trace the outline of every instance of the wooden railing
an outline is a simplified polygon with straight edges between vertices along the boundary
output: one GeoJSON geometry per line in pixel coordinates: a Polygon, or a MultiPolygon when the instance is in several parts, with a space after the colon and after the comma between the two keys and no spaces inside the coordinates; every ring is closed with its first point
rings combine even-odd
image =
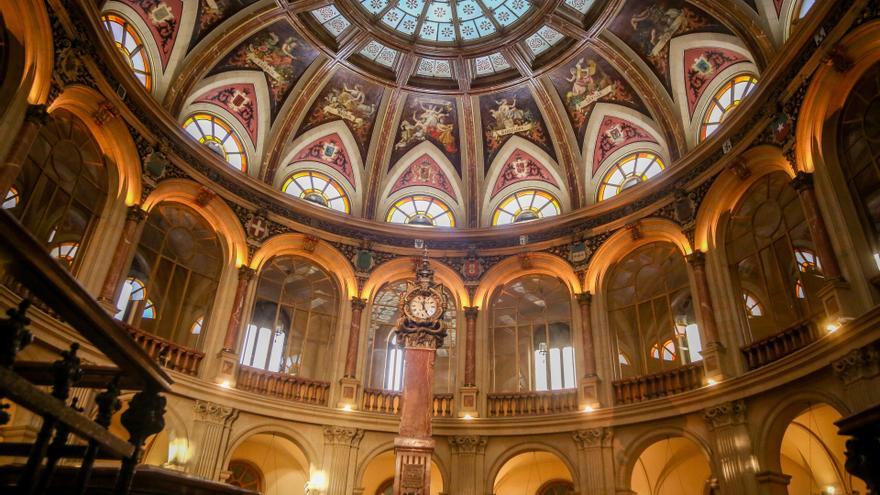
{"type": "Polygon", "coordinates": [[[488,406],[488,417],[495,417],[531,416],[572,412],[577,410],[577,395],[576,390],[560,390],[562,391],[503,393],[493,393],[487,394],[488,406]]]}
{"type": "Polygon", "coordinates": [[[754,370],[778,360],[804,347],[817,340],[818,334],[815,325],[810,322],[800,322],[778,334],[753,343],[742,348],[743,353],[749,370],[754,370]]]}
{"type": "Polygon", "coordinates": [[[131,336],[147,353],[154,360],[166,368],[194,376],[198,374],[200,364],[205,354],[203,352],[180,345],[163,338],[128,325],[125,325],[131,336]]]}
{"type": "Polygon", "coordinates": [[[649,375],[645,375],[613,382],[616,404],[630,404],[677,394],[699,388],[703,386],[704,373],[703,362],[693,364],[649,375]]]}
{"type": "Polygon", "coordinates": [[[325,406],[328,404],[330,383],[321,381],[307,379],[285,373],[274,372],[240,365],[235,388],[289,400],[325,406]]]}
{"type": "MultiPolygon", "coordinates": [[[[365,389],[363,395],[361,407],[363,411],[395,415],[400,414],[402,403],[402,396],[400,392],[375,389],[365,389]]],[[[434,417],[452,417],[454,413],[454,394],[435,394],[432,403],[432,413],[434,417]]]]}

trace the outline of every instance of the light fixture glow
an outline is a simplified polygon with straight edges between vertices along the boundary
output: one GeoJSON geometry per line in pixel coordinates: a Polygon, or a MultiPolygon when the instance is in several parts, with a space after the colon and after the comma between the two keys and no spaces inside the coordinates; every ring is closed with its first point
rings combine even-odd
{"type": "Polygon", "coordinates": [[[826,487],[825,486],[824,492],[825,494],[830,495],[835,495],[837,492],[835,487],[830,485],[826,487]]]}
{"type": "Polygon", "coordinates": [[[343,411],[346,412],[352,412],[352,406],[349,404],[345,404],[342,408],[343,411]]]}
{"type": "Polygon", "coordinates": [[[584,407],[583,412],[587,413],[591,413],[595,410],[593,406],[589,405],[588,405],[584,407]]]}
{"type": "Polygon", "coordinates": [[[307,484],[307,488],[313,490],[322,490],[326,488],[327,484],[327,479],[326,474],[322,471],[316,471],[312,476],[310,480],[307,484]]]}
{"type": "Polygon", "coordinates": [[[472,415],[469,414],[465,414],[463,417],[463,419],[469,421],[474,419],[472,415]]]}
{"type": "Polygon", "coordinates": [[[707,386],[714,386],[718,384],[717,380],[710,378],[706,381],[707,386]]]}
{"type": "Polygon", "coordinates": [[[840,324],[838,323],[828,323],[825,328],[828,333],[833,333],[840,329],[840,324]]]}
{"type": "Polygon", "coordinates": [[[231,384],[229,380],[223,380],[219,385],[223,388],[229,389],[230,387],[231,389],[231,384]]]}

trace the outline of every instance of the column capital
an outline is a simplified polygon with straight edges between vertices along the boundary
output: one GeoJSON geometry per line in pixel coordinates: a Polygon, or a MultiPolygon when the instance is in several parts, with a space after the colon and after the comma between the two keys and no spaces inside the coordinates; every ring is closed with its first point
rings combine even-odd
{"type": "Polygon", "coordinates": [[[706,260],[705,253],[699,250],[696,250],[691,253],[685,256],[686,261],[693,267],[701,267],[705,266],[706,260]]]}
{"type": "Polygon", "coordinates": [[[464,306],[464,311],[466,319],[476,319],[479,313],[479,307],[475,306],[466,306],[465,308],[464,306]]]}
{"type": "Polygon", "coordinates": [[[838,379],[846,385],[849,385],[862,379],[872,378],[880,374],[880,344],[874,343],[851,351],[842,358],[837,360],[832,363],[832,368],[838,379]]]}
{"type": "Polygon", "coordinates": [[[246,265],[239,266],[238,272],[239,280],[247,281],[248,282],[253,279],[256,273],[256,270],[246,265]]]}
{"type": "Polygon", "coordinates": [[[600,447],[610,442],[613,435],[611,428],[594,428],[592,429],[585,429],[574,431],[571,435],[579,450],[594,447],[600,447]]]}
{"type": "Polygon", "coordinates": [[[741,400],[728,402],[715,406],[706,409],[703,416],[705,421],[708,423],[711,429],[719,428],[741,424],[745,422],[746,407],[745,402],[741,400]]]}
{"type": "Polygon", "coordinates": [[[324,426],[323,431],[326,444],[337,445],[343,445],[353,447],[357,447],[364,435],[364,430],[355,428],[349,428],[338,426],[324,426]]]}
{"type": "Polygon", "coordinates": [[[814,186],[813,174],[801,171],[800,170],[790,182],[791,187],[795,189],[798,193],[806,190],[812,190],[814,186]]]}
{"type": "Polygon", "coordinates": [[[366,307],[367,301],[366,299],[355,296],[351,298],[351,306],[353,310],[362,310],[366,307]]]}
{"type": "Polygon", "coordinates": [[[146,210],[142,209],[141,205],[136,204],[128,206],[126,216],[127,220],[132,221],[138,224],[142,222],[147,218],[149,214],[146,210]]]}
{"type": "Polygon", "coordinates": [[[238,410],[234,408],[207,401],[197,400],[193,407],[193,411],[197,419],[208,422],[220,424],[225,424],[233,422],[238,415],[238,410]]]}
{"type": "Polygon", "coordinates": [[[472,454],[484,454],[487,443],[487,438],[483,436],[467,435],[461,436],[453,436],[448,439],[453,455],[472,454]]]}
{"type": "Polygon", "coordinates": [[[25,117],[25,121],[40,126],[44,126],[48,124],[50,117],[47,106],[43,104],[37,104],[35,105],[29,105],[26,110],[25,117]]]}
{"type": "Polygon", "coordinates": [[[588,291],[581,292],[576,295],[578,303],[582,306],[585,305],[590,305],[592,301],[592,294],[588,291]]]}

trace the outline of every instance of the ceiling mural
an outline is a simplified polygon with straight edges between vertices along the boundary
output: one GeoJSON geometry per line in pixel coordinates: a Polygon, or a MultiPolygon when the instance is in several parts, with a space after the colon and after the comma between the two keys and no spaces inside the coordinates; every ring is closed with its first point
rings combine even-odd
{"type": "Polygon", "coordinates": [[[513,89],[480,97],[479,104],[483,134],[485,172],[488,170],[502,146],[513,136],[520,136],[534,143],[555,158],[555,153],[544,121],[528,87],[520,86],[513,89]]]}
{"type": "Polygon", "coordinates": [[[604,161],[615,152],[624,147],[637,142],[644,142],[657,143],[656,139],[642,127],[627,120],[612,116],[605,116],[599,128],[592,164],[592,174],[595,175],[604,161]]]}
{"type": "Polygon", "coordinates": [[[125,4],[129,6],[137,12],[148,26],[155,41],[161,58],[162,68],[166,68],[178,36],[183,9],[183,0],[120,0],[125,4]]]}
{"type": "Polygon", "coordinates": [[[451,198],[457,198],[453,189],[452,184],[440,165],[432,158],[427,154],[423,154],[412,163],[407,168],[397,179],[391,189],[390,194],[392,194],[407,187],[420,186],[436,189],[448,194],[451,198]]]}
{"type": "Polygon", "coordinates": [[[285,21],[279,21],[253,35],[237,46],[211,71],[211,75],[233,70],[260,70],[265,75],[269,88],[273,120],[293,87],[309,65],[314,61],[318,54],[317,50],[309,44],[285,21]]]}
{"type": "Polygon", "coordinates": [[[497,194],[509,186],[520,182],[531,181],[539,181],[548,183],[558,188],[560,186],[545,166],[538,160],[526,152],[517,148],[511,155],[502,167],[491,193],[490,198],[494,198],[497,194]]]}
{"type": "Polygon", "coordinates": [[[454,166],[457,173],[461,176],[461,161],[460,157],[457,106],[455,98],[427,95],[409,94],[402,111],[389,166],[391,168],[410,150],[423,142],[428,141],[438,147],[454,166]]]}
{"type": "Polygon", "coordinates": [[[551,73],[549,77],[563,102],[579,143],[583,141],[590,115],[596,103],[603,102],[621,104],[647,114],[648,110],[631,86],[612,65],[590,48],[575,56],[575,62],[561,67],[551,73]]]}
{"type": "Polygon", "coordinates": [[[304,146],[295,156],[293,160],[294,163],[303,162],[318,162],[326,164],[340,173],[347,179],[352,188],[356,190],[356,184],[353,167],[347,151],[342,140],[338,134],[333,133],[322,137],[304,146]]]}
{"type": "Polygon", "coordinates": [[[724,70],[738,63],[748,61],[746,57],[740,53],[722,48],[696,48],[685,50],[684,55],[685,61],[684,65],[688,107],[691,117],[693,116],[697,103],[711,82],[724,70]]]}
{"type": "Polygon", "coordinates": [[[256,98],[256,91],[253,84],[232,84],[213,89],[196,98],[195,103],[205,103],[217,105],[229,111],[242,125],[246,129],[253,143],[257,143],[258,112],[256,98]]]}
{"type": "Polygon", "coordinates": [[[365,157],[376,118],[383,90],[381,86],[366,81],[348,70],[340,70],[327,82],[312,105],[300,129],[300,134],[308,130],[328,122],[342,120],[351,131],[359,145],[361,156],[365,157]]]}
{"type": "Polygon", "coordinates": [[[731,34],[722,24],[695,6],[683,0],[661,0],[649,2],[629,0],[611,24],[611,31],[622,40],[644,60],[670,92],[671,90],[671,77],[669,71],[670,44],[673,38],[688,34],[702,32],[731,34]]]}
{"type": "Polygon", "coordinates": [[[217,26],[237,13],[249,5],[256,3],[257,0],[198,0],[198,8],[196,16],[196,21],[191,38],[189,48],[190,50],[194,47],[217,26]]]}

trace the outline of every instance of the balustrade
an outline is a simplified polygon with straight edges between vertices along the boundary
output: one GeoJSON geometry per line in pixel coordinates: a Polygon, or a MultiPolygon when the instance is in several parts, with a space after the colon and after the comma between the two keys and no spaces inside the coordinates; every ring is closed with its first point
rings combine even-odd
{"type": "Polygon", "coordinates": [[[487,395],[488,403],[488,417],[504,417],[529,416],[564,413],[576,411],[578,407],[576,390],[508,393],[491,393],[487,395]]]}
{"type": "Polygon", "coordinates": [[[166,368],[194,376],[198,374],[200,364],[205,354],[200,351],[183,346],[131,326],[125,325],[131,336],[147,353],[153,359],[166,368]]]}
{"type": "MultiPolygon", "coordinates": [[[[376,389],[365,389],[363,395],[361,408],[363,411],[395,415],[400,414],[402,394],[400,392],[376,389]]],[[[432,413],[434,417],[452,417],[454,413],[454,394],[435,394],[433,398],[432,409],[432,413]]]]}
{"type": "Polygon", "coordinates": [[[236,387],[241,390],[249,391],[294,401],[326,406],[328,402],[330,383],[321,381],[307,379],[289,374],[269,371],[240,365],[237,378],[236,387]]]}
{"type": "Polygon", "coordinates": [[[804,347],[818,339],[818,333],[814,324],[808,322],[800,322],[778,334],[753,343],[742,348],[743,353],[749,370],[753,370],[774,362],[804,347]]]}
{"type": "Polygon", "coordinates": [[[616,404],[631,404],[664,397],[677,394],[702,387],[704,379],[704,370],[702,362],[693,364],[657,373],[620,380],[613,383],[616,404]]]}

